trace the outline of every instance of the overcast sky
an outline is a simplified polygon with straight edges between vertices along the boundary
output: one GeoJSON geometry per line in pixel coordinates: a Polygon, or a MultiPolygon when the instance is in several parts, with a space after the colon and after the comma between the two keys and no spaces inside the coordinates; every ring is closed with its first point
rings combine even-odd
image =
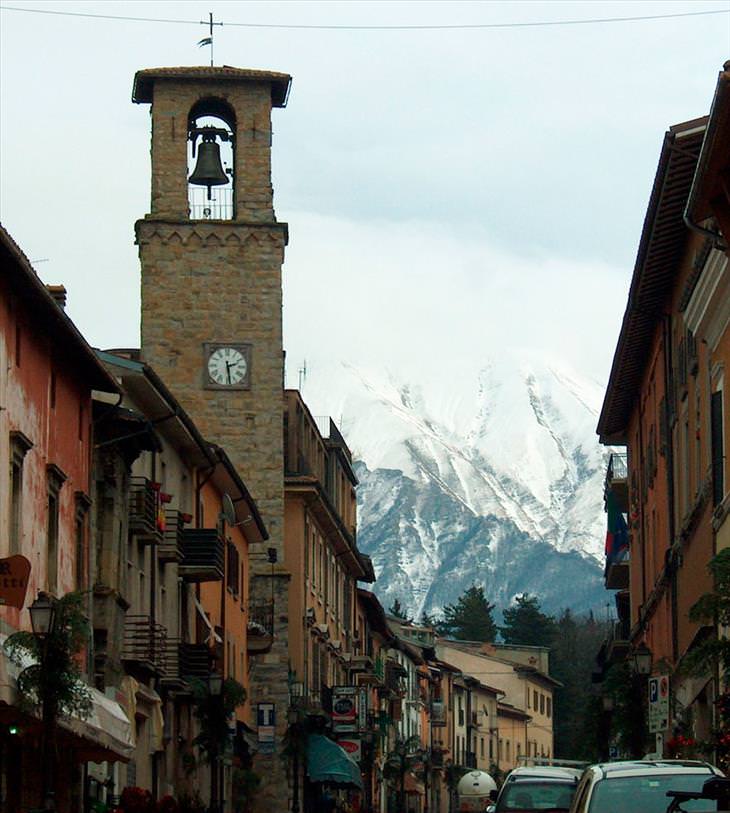
{"type": "MultiPolygon", "coordinates": [[[[605,381],[618,332],[641,227],[664,131],[670,124],[707,114],[720,65],[730,56],[730,14],[585,25],[462,30],[293,30],[224,26],[215,30],[215,63],[290,72],[294,81],[288,108],[274,112],[274,181],[277,216],[291,225],[285,273],[285,334],[290,370],[336,355],[355,363],[437,368],[456,358],[478,361],[504,347],[542,350],[557,355],[598,380],[605,381]]],[[[138,68],[206,63],[207,52],[195,46],[206,30],[196,25],[92,19],[4,10],[0,14],[0,217],[46,281],[68,286],[70,313],[91,343],[101,347],[138,345],[139,270],[132,225],[149,210],[149,108],[130,103],[133,74],[138,68]]],[[[730,9],[729,2],[301,2],[1,2],[2,6],[196,21],[213,15],[227,23],[402,25],[519,22],[654,15],[730,9]]]]}

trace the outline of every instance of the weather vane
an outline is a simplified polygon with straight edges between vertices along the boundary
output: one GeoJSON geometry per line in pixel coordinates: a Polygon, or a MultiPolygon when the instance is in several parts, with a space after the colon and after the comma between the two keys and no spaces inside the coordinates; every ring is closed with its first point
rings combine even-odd
{"type": "MultiPolygon", "coordinates": [[[[212,67],[214,63],[213,52],[213,25],[223,26],[223,22],[214,22],[212,11],[209,15],[209,19],[208,23],[209,27],[209,36],[205,37],[198,42],[198,46],[202,47],[207,45],[210,46],[210,66],[212,67]]],[[[206,25],[205,21],[200,21],[200,24],[206,25]]]]}

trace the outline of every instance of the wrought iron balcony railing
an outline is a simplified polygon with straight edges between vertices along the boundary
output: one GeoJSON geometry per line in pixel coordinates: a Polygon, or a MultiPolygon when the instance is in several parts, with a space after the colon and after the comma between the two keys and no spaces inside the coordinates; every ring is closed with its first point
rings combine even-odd
{"type": "Polygon", "coordinates": [[[128,515],[129,531],[141,541],[152,543],[158,541],[162,536],[157,524],[158,516],[158,492],[153,486],[151,481],[141,476],[132,476],[130,480],[129,495],[129,511],[128,515]]]}
{"type": "Polygon", "coordinates": [[[261,654],[270,650],[273,643],[274,633],[274,604],[272,600],[266,601],[253,601],[249,603],[247,625],[247,649],[250,654],[261,654]]]}
{"type": "Polygon", "coordinates": [[[223,579],[224,571],[224,540],[218,529],[204,529],[186,528],[181,531],[182,543],[182,559],[179,566],[179,572],[183,579],[190,582],[218,581],[223,579]]]}
{"type": "Polygon", "coordinates": [[[157,552],[158,560],[164,562],[181,562],[183,558],[182,533],[185,526],[184,515],[180,512],[176,510],[167,510],[165,513],[165,526],[161,540],[157,546],[157,552]]]}
{"type": "Polygon", "coordinates": [[[122,660],[135,664],[140,668],[158,675],[164,674],[166,670],[167,654],[166,631],[165,627],[153,621],[149,615],[137,614],[130,614],[125,617],[123,633],[122,660]]]}

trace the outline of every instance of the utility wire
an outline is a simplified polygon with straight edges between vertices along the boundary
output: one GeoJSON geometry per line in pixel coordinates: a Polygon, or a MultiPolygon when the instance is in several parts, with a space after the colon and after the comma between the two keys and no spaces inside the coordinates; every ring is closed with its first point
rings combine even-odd
{"type": "MultiPolygon", "coordinates": [[[[691,12],[681,12],[665,14],[583,19],[573,19],[518,22],[462,24],[443,24],[363,25],[291,24],[232,22],[221,22],[216,24],[232,27],[259,29],[362,31],[472,30],[560,26],[648,21],[730,13],[730,8],[691,12]]],[[[209,25],[208,21],[99,14],[18,7],[3,5],[0,10],[104,20],[193,25],[209,25]]]]}

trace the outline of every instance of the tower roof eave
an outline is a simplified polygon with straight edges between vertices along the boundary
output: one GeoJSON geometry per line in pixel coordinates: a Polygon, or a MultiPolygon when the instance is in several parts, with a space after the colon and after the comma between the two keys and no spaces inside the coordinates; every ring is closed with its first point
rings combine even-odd
{"type": "Polygon", "coordinates": [[[269,83],[271,87],[272,106],[277,107],[286,107],[291,85],[291,75],[284,73],[227,66],[181,66],[143,69],[136,72],[132,92],[132,101],[136,103],[151,103],[153,99],[153,88],[156,80],[174,80],[218,83],[222,82],[259,83],[269,83]]]}

